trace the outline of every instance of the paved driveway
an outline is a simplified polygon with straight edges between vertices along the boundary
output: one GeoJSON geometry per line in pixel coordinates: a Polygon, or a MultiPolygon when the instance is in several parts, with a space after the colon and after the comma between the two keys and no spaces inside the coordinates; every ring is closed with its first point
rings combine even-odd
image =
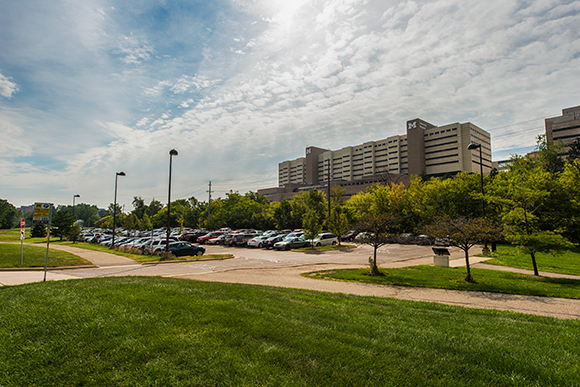
{"type": "MultiPolygon", "coordinates": [[[[50,269],[47,280],[56,280],[134,275],[147,276],[159,276],[218,282],[240,283],[305,289],[367,296],[388,297],[409,300],[434,302],[476,308],[495,309],[563,318],[580,318],[580,300],[512,295],[505,294],[391,286],[316,280],[300,276],[306,272],[339,268],[368,267],[368,260],[373,250],[367,246],[359,246],[353,249],[310,252],[278,251],[259,249],[207,246],[206,254],[232,253],[233,259],[147,264],[140,264],[129,259],[110,254],[90,252],[86,250],[54,245],[52,247],[70,251],[93,262],[95,267],[60,270],[50,269]]],[[[378,250],[378,263],[380,267],[402,267],[423,264],[432,264],[433,254],[430,247],[409,245],[387,245],[378,250]]],[[[43,271],[0,271],[0,284],[11,285],[28,282],[43,281],[43,271]]],[[[451,257],[450,266],[457,267],[465,264],[463,251],[450,247],[451,257]]],[[[485,259],[470,256],[470,263],[474,264],[485,259]]],[[[477,248],[473,248],[472,253],[477,253],[477,248]]]]}

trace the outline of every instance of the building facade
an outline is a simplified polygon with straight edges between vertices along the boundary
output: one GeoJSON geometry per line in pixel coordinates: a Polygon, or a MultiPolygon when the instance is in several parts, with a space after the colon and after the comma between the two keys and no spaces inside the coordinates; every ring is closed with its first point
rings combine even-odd
{"type": "Polygon", "coordinates": [[[563,155],[564,158],[568,155],[569,145],[578,138],[580,138],[580,106],[562,109],[562,115],[557,117],[549,118],[545,119],[545,125],[546,137],[548,141],[552,141],[556,145],[560,140],[564,146],[563,155]]]}
{"type": "Polygon", "coordinates": [[[331,186],[338,185],[345,189],[345,197],[364,190],[370,185],[378,183],[386,184],[403,182],[408,184],[411,175],[419,175],[424,173],[429,176],[438,177],[457,174],[462,171],[479,173],[480,154],[478,149],[471,151],[466,148],[472,141],[481,145],[484,174],[492,170],[491,142],[489,133],[471,123],[454,123],[438,127],[418,118],[406,122],[406,134],[392,136],[384,139],[346,147],[339,150],[332,150],[311,146],[306,148],[304,157],[279,163],[278,170],[278,187],[257,191],[273,201],[279,201],[284,198],[289,199],[301,191],[311,189],[327,189],[329,180],[331,186]]]}

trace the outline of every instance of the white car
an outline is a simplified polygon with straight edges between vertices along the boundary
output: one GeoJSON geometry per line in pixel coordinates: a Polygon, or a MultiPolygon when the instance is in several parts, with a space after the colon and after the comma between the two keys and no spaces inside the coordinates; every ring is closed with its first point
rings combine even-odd
{"type": "Polygon", "coordinates": [[[262,248],[264,243],[267,238],[268,240],[268,236],[259,236],[251,239],[247,242],[247,246],[250,247],[255,247],[262,248]]]}
{"type": "Polygon", "coordinates": [[[338,238],[335,234],[331,233],[320,233],[316,239],[312,240],[312,245],[315,246],[321,246],[334,245],[338,244],[338,238]]]}

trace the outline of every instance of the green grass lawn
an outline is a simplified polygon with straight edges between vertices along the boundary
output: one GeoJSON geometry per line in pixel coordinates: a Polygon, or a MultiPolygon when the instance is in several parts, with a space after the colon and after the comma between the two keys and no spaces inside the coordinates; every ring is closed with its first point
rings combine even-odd
{"type": "Polygon", "coordinates": [[[0,386],[366,386],[580,386],[580,321],[558,319],[487,310],[478,310],[437,304],[269,287],[201,282],[167,278],[119,277],[38,283],[0,288],[0,386]]]}
{"type": "MultiPolygon", "coordinates": [[[[580,275],[580,248],[575,248],[561,255],[541,254],[536,254],[536,259],[539,271],[551,272],[576,275],[580,275]]],[[[498,245],[497,252],[490,254],[495,258],[484,263],[503,266],[507,266],[531,270],[533,270],[532,262],[530,255],[523,254],[517,251],[515,247],[507,245],[498,245]]]]}
{"type": "Polygon", "coordinates": [[[537,277],[501,271],[472,268],[471,272],[476,282],[471,283],[465,282],[466,271],[465,267],[455,268],[447,268],[424,265],[397,269],[380,269],[384,276],[371,276],[369,269],[334,270],[309,273],[303,276],[318,279],[338,280],[398,286],[410,286],[458,290],[481,291],[527,295],[572,298],[580,298],[580,280],[537,277]]]}
{"type": "MultiPolygon", "coordinates": [[[[21,248],[20,244],[0,243],[0,268],[7,268],[36,267],[44,267],[46,260],[46,247],[25,245],[23,247],[23,264],[20,266],[21,256],[21,248]]],[[[52,249],[49,249],[48,260],[48,267],[54,267],[84,265],[90,265],[91,263],[75,255],[65,252],[52,249]]]]}

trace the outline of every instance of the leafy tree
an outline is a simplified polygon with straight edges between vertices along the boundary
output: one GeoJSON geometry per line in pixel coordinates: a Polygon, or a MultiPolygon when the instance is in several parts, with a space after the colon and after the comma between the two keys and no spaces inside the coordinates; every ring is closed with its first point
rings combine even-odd
{"type": "Polygon", "coordinates": [[[464,251],[467,274],[465,280],[468,282],[473,282],[473,278],[470,270],[469,255],[469,251],[475,244],[487,241],[492,241],[497,239],[501,233],[501,229],[493,224],[488,218],[470,218],[464,217],[456,218],[452,218],[448,216],[444,216],[435,219],[434,223],[425,227],[425,233],[436,238],[448,238],[451,245],[455,246],[464,251]]]}
{"type": "MultiPolygon", "coordinates": [[[[494,179],[489,197],[491,201],[501,206],[502,220],[505,226],[506,238],[529,252],[534,270],[534,275],[539,275],[535,256],[536,250],[531,245],[536,244],[557,247],[550,243],[558,240],[548,235],[553,232],[548,230],[546,226],[542,227],[542,218],[545,214],[546,205],[550,203],[550,195],[556,191],[557,181],[554,174],[546,170],[544,166],[535,162],[528,157],[521,157],[517,156],[512,158],[509,172],[501,173],[494,179]],[[542,240],[552,242],[543,244],[542,240]],[[531,243],[526,249],[525,243],[531,243]]],[[[556,223],[547,227],[560,232],[556,223]]]]}
{"type": "Polygon", "coordinates": [[[320,222],[318,212],[314,209],[309,209],[306,213],[303,219],[302,227],[304,230],[304,238],[311,241],[319,235],[322,230],[322,226],[320,222]]]}
{"type": "Polygon", "coordinates": [[[4,199],[0,199],[0,229],[9,229],[13,227],[17,224],[19,214],[15,207],[6,200],[4,199]]]}
{"type": "Polygon", "coordinates": [[[47,234],[46,229],[46,225],[41,223],[34,223],[34,224],[31,230],[31,238],[46,237],[47,234]]]}
{"type": "Polygon", "coordinates": [[[132,212],[137,218],[138,219],[142,219],[148,208],[145,204],[143,198],[135,196],[134,197],[132,204],[134,208],[132,212]]]}
{"type": "Polygon", "coordinates": [[[73,226],[76,219],[66,208],[60,208],[57,210],[52,218],[51,225],[51,234],[60,238],[61,242],[67,235],[73,226]]]}
{"type": "Polygon", "coordinates": [[[139,227],[138,225],[139,230],[150,230],[154,227],[152,225],[151,218],[146,214],[148,213],[144,213],[143,216],[143,217],[139,222],[139,227]]]}
{"type": "Polygon", "coordinates": [[[125,230],[129,230],[131,231],[135,230],[139,228],[139,220],[135,213],[130,213],[124,217],[123,222],[122,220],[122,225],[125,230]]]}
{"type": "Polygon", "coordinates": [[[568,164],[573,165],[579,172],[580,170],[580,163],[576,163],[575,161],[580,160],[580,138],[576,138],[575,141],[570,144],[569,145],[569,149],[567,159],[568,164]]]}
{"type": "Polygon", "coordinates": [[[341,236],[345,234],[349,229],[349,225],[347,217],[345,213],[343,213],[341,208],[337,206],[331,208],[331,216],[328,223],[328,227],[331,232],[338,236],[338,240],[339,246],[341,243],[341,236]]]}
{"type": "Polygon", "coordinates": [[[91,205],[83,203],[75,204],[74,213],[78,219],[83,221],[86,226],[93,226],[99,218],[98,213],[98,207],[95,205],[91,205]]]}
{"type": "Polygon", "coordinates": [[[369,262],[371,270],[371,275],[376,276],[382,275],[377,266],[377,252],[378,248],[391,242],[392,234],[397,232],[400,227],[400,222],[398,218],[392,215],[386,214],[368,214],[360,218],[356,227],[357,231],[365,233],[363,238],[357,239],[360,243],[369,245],[373,247],[373,257],[369,258],[369,262]]]}
{"type": "Polygon", "coordinates": [[[561,156],[563,152],[563,145],[561,141],[556,144],[552,141],[547,139],[546,135],[538,135],[536,149],[538,152],[538,160],[546,171],[550,173],[561,173],[564,169],[565,162],[561,156]]]}
{"type": "Polygon", "coordinates": [[[152,218],[160,211],[164,208],[163,204],[159,201],[154,199],[152,199],[149,205],[146,210],[147,215],[152,218]]]}
{"type": "Polygon", "coordinates": [[[74,225],[70,227],[70,228],[66,234],[66,236],[67,240],[72,241],[73,241],[73,244],[77,242],[76,241],[80,240],[81,235],[80,234],[80,226],[74,225]]]}
{"type": "Polygon", "coordinates": [[[273,214],[273,220],[275,225],[278,230],[291,229],[295,228],[293,223],[292,214],[292,207],[289,201],[282,199],[282,201],[276,204],[273,214]]]}

